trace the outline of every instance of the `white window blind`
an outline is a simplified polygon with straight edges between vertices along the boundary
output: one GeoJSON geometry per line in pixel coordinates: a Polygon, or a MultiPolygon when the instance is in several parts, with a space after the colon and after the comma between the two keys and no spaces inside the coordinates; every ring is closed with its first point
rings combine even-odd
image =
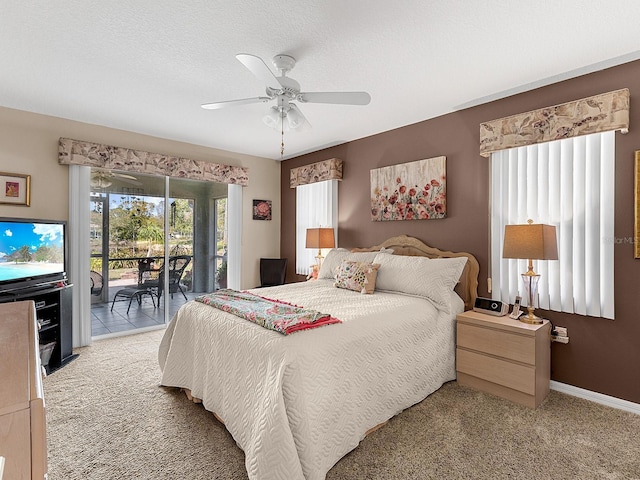
{"type": "Polygon", "coordinates": [[[613,283],[615,135],[612,131],[494,152],[491,156],[491,273],[493,298],[513,303],[515,296],[525,292],[520,275],[527,271],[527,260],[502,259],[504,225],[525,224],[530,217],[535,223],[555,225],[558,245],[558,261],[534,261],[534,269],[540,276],[537,308],[614,319],[614,287],[613,283]]]}
{"type": "Polygon", "coordinates": [[[228,200],[226,214],[228,241],[228,251],[227,255],[228,259],[228,280],[227,284],[229,288],[240,289],[242,284],[242,206],[242,186],[238,184],[228,184],[228,200]]]}
{"type": "MultiPolygon", "coordinates": [[[[69,256],[69,280],[76,285],[89,285],[90,258],[91,248],[89,241],[90,237],[90,178],[91,168],[87,166],[69,165],[69,218],[73,220],[69,222],[69,243],[70,251],[74,253],[69,256]]],[[[72,299],[72,344],[74,348],[91,345],[92,341],[91,314],[91,297],[89,289],[76,287],[72,299]]]]}
{"type": "Polygon", "coordinates": [[[321,182],[317,182],[296,187],[296,273],[305,275],[309,274],[310,266],[316,263],[317,250],[305,248],[307,228],[333,227],[337,246],[338,202],[338,180],[329,180],[321,182]]]}

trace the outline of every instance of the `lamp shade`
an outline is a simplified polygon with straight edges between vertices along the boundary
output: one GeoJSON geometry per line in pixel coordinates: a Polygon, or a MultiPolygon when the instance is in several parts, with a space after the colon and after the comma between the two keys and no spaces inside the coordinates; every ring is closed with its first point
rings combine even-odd
{"type": "Polygon", "coordinates": [[[320,249],[327,248],[335,248],[334,232],[333,228],[312,228],[306,230],[306,248],[316,248],[320,249]]]}
{"type": "Polygon", "coordinates": [[[505,226],[503,253],[502,258],[525,259],[552,260],[558,260],[556,233],[556,226],[540,224],[529,224],[525,225],[509,225],[505,226]]]}

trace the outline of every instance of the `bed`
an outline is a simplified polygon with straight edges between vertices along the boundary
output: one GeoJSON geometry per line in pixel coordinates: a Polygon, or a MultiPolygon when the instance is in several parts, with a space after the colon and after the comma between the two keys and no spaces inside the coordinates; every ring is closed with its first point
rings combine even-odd
{"type": "Polygon", "coordinates": [[[359,444],[365,435],[405,409],[421,401],[445,383],[455,379],[455,315],[473,305],[477,289],[478,263],[471,254],[440,251],[408,236],[398,236],[370,248],[330,251],[321,269],[318,280],[252,290],[261,296],[327,312],[343,322],[284,335],[199,302],[190,301],[178,311],[168,326],[159,348],[161,385],[186,389],[223,423],[245,454],[245,465],[250,479],[321,480],[336,462],[359,444]],[[378,264],[375,293],[365,294],[334,286],[336,265],[354,261],[378,264]],[[420,271],[426,265],[432,272],[426,274],[420,271]]]}

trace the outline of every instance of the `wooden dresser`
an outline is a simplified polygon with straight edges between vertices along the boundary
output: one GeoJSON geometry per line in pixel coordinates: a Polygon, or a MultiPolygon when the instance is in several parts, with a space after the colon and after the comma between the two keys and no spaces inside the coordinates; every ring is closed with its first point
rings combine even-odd
{"type": "Polygon", "coordinates": [[[550,392],[550,323],[545,320],[543,324],[531,325],[512,319],[507,316],[497,317],[473,311],[467,311],[457,316],[457,342],[456,357],[457,381],[461,384],[499,396],[532,408],[537,408],[550,392]]]}
{"type": "Polygon", "coordinates": [[[34,301],[15,302],[0,304],[0,391],[0,456],[4,457],[4,479],[21,480],[47,478],[47,455],[45,410],[37,324],[34,301]]]}

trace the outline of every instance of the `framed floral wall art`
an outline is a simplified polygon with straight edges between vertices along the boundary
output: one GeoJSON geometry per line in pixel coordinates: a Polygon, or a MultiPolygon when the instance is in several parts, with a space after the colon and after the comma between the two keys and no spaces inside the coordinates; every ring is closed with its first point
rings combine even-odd
{"type": "Polygon", "coordinates": [[[370,170],[371,190],[371,221],[383,221],[437,219],[446,217],[446,156],[432,158],[370,170]]]}
{"type": "Polygon", "coordinates": [[[272,202],[269,200],[253,200],[253,220],[272,220],[272,202]]]}

